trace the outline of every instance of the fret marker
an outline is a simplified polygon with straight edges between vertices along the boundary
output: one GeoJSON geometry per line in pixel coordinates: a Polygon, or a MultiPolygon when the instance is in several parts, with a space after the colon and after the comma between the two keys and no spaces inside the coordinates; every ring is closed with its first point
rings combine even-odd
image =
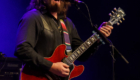
{"type": "Polygon", "coordinates": [[[70,57],[71,60],[74,60],[72,59],[74,58],[70,57]]]}
{"type": "Polygon", "coordinates": [[[77,55],[78,57],[77,53],[74,53],[76,57],[77,55]]]}
{"type": "Polygon", "coordinates": [[[87,43],[90,45],[91,43],[88,41],[87,43]]]}
{"type": "Polygon", "coordinates": [[[90,38],[94,41],[96,39],[92,38],[90,38]]]}
{"type": "Polygon", "coordinates": [[[73,58],[76,58],[74,57],[76,56],[72,55],[73,58]]]}
{"type": "Polygon", "coordinates": [[[86,47],[82,46],[82,49],[85,50],[85,48],[86,47]]]}
{"type": "Polygon", "coordinates": [[[80,51],[78,51],[77,52],[80,56],[80,51]]]}

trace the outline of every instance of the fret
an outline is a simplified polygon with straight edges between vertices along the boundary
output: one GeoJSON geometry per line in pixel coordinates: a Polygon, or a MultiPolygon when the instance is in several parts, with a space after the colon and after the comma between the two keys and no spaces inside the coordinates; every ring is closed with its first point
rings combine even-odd
{"type": "Polygon", "coordinates": [[[77,51],[78,55],[80,55],[80,51],[78,49],[77,51]]]}
{"type": "Polygon", "coordinates": [[[80,56],[90,47],[91,47],[91,45],[95,43],[98,39],[99,38],[95,35],[93,35],[88,39],[79,47],[73,52],[73,54],[68,57],[68,60],[72,63],[73,62],[80,56]]]}
{"type": "Polygon", "coordinates": [[[96,36],[93,37],[97,40],[98,40],[98,37],[96,36]]]}
{"type": "Polygon", "coordinates": [[[91,44],[91,45],[95,42],[90,39],[92,38],[90,38],[88,39],[91,44]]]}
{"type": "Polygon", "coordinates": [[[86,43],[87,43],[90,47],[91,43],[88,39],[86,43]]]}
{"type": "Polygon", "coordinates": [[[84,53],[83,52],[82,48],[81,50],[81,45],[78,49],[80,50],[80,54],[84,53]]]}
{"type": "Polygon", "coordinates": [[[95,41],[94,36],[93,36],[89,38],[92,43],[96,42],[95,41]]]}
{"type": "Polygon", "coordinates": [[[63,61],[69,65],[72,63],[67,59],[69,58],[65,58],[65,61],[63,61]]]}
{"type": "Polygon", "coordinates": [[[75,55],[72,55],[73,59],[75,59],[75,55]]]}
{"type": "Polygon", "coordinates": [[[78,56],[77,53],[72,53],[77,57],[78,56]]]}
{"type": "Polygon", "coordinates": [[[88,49],[90,46],[91,45],[88,45],[87,41],[88,43],[88,39],[86,42],[85,40],[85,43],[88,49]]]}
{"type": "Polygon", "coordinates": [[[84,43],[82,44],[86,47],[87,50],[89,47],[86,43],[84,43]]]}
{"type": "Polygon", "coordinates": [[[91,46],[95,41],[95,40],[92,36],[90,39],[89,37],[89,41],[91,42],[91,46]],[[91,39],[93,38],[94,40],[91,39]]]}
{"type": "Polygon", "coordinates": [[[81,47],[84,51],[86,49],[84,45],[81,46],[81,47]]]}
{"type": "Polygon", "coordinates": [[[73,62],[69,59],[71,58],[69,57],[66,59],[70,62],[73,62]]]}
{"type": "Polygon", "coordinates": [[[95,41],[95,39],[93,35],[91,38],[92,41],[95,41]]]}
{"type": "Polygon", "coordinates": [[[73,60],[73,58],[71,56],[69,57],[72,62],[73,60]]]}
{"type": "MultiPolygon", "coordinates": [[[[73,62],[79,57],[77,54],[77,53],[73,53],[75,54],[71,55],[72,58],[73,57],[72,63],[73,62]],[[76,55],[76,56],[75,57],[75,55],[76,55]]],[[[70,56],[69,56],[69,57],[70,57],[70,56]]]]}
{"type": "Polygon", "coordinates": [[[95,36],[92,36],[91,39],[91,40],[95,42],[99,39],[95,36]]]}
{"type": "Polygon", "coordinates": [[[72,56],[69,56],[71,60],[72,63],[74,60],[76,60],[77,56],[76,58],[74,54],[70,55],[72,56]]]}

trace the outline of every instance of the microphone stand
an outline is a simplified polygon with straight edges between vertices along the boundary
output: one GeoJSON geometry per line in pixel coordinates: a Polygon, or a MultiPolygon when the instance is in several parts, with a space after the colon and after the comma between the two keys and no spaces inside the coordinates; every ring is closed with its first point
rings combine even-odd
{"type": "MultiPolygon", "coordinates": [[[[110,46],[112,49],[111,54],[113,61],[112,70],[113,68],[113,80],[115,80],[115,70],[114,65],[116,60],[114,56],[115,54],[114,50],[115,52],[116,50],[117,54],[119,54],[124,61],[128,64],[129,64],[129,62],[119,51],[113,44],[111,41],[112,40],[107,39],[98,29],[97,27],[99,26],[93,24],[90,18],[90,21],[87,16],[81,11],[79,5],[78,7],[78,3],[75,2],[74,4],[79,12],[90,22],[93,29],[94,30],[96,31],[103,40],[103,41],[109,45],[110,45],[110,46]]],[[[83,1],[82,3],[84,3],[86,5],[83,1]]]]}
{"type": "Polygon", "coordinates": [[[115,80],[115,67],[114,69],[115,65],[114,65],[116,60],[114,56],[115,56],[115,50],[128,65],[129,63],[129,62],[119,51],[112,43],[110,40],[111,45],[110,43],[110,47],[112,48],[112,51],[110,52],[113,59],[113,66],[112,64],[113,70],[113,80],[115,80]]]}

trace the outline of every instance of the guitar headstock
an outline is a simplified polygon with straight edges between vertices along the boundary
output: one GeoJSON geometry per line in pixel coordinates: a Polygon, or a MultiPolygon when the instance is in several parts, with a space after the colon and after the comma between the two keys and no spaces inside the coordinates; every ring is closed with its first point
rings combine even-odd
{"type": "Polygon", "coordinates": [[[114,25],[114,24],[120,25],[120,23],[122,23],[122,20],[125,20],[124,17],[126,15],[125,12],[119,7],[118,9],[114,8],[114,11],[112,11],[112,13],[109,14],[110,15],[110,20],[108,21],[108,24],[110,24],[110,25],[114,25]],[[115,11],[115,12],[114,12],[115,11]]]}

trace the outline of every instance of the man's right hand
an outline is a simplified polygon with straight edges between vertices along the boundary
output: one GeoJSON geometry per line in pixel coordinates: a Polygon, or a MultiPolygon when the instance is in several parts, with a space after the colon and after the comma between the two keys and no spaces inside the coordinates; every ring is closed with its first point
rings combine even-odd
{"type": "Polygon", "coordinates": [[[49,71],[59,76],[63,77],[67,77],[69,75],[70,71],[69,66],[66,64],[62,62],[56,62],[58,63],[53,63],[53,64],[50,69],[49,71]]]}

